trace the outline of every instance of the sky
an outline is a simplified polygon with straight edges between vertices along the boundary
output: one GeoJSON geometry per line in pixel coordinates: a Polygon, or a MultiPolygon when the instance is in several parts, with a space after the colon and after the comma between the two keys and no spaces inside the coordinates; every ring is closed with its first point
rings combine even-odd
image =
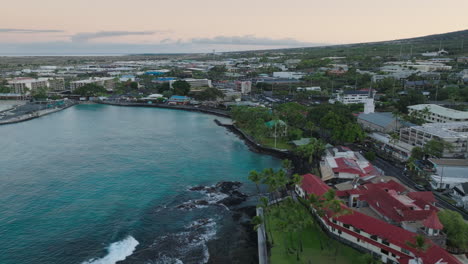
{"type": "Polygon", "coordinates": [[[42,54],[143,53],[174,53],[248,50],[253,49],[267,49],[367,42],[407,38],[468,29],[467,0],[335,0],[282,0],[141,0],[16,0],[3,2],[1,6],[0,25],[0,54],[13,54],[17,55],[42,54]]]}

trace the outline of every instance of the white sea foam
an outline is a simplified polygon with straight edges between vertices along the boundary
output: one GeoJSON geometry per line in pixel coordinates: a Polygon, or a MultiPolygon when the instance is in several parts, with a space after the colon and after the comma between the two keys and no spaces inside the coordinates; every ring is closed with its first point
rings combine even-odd
{"type": "Polygon", "coordinates": [[[154,263],[159,264],[183,264],[183,263],[180,259],[168,257],[164,255],[164,256],[161,257],[154,263]]]}
{"type": "Polygon", "coordinates": [[[124,239],[120,241],[112,243],[108,248],[108,253],[105,257],[99,258],[91,259],[82,263],[83,264],[115,264],[116,262],[124,260],[133,253],[135,249],[139,243],[133,236],[129,236],[124,239]]]}

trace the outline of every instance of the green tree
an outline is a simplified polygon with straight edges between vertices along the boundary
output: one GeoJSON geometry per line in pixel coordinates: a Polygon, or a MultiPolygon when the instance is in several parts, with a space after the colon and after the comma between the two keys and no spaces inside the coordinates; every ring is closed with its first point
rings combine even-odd
{"type": "Polygon", "coordinates": [[[256,231],[260,228],[263,223],[264,222],[262,217],[260,216],[254,216],[251,221],[251,225],[252,224],[255,231],[256,231]]]}
{"type": "Polygon", "coordinates": [[[206,88],[206,89],[198,93],[194,94],[194,98],[201,101],[211,101],[215,100],[219,98],[223,98],[224,97],[224,93],[220,90],[216,88],[206,88]]]}
{"type": "Polygon", "coordinates": [[[189,83],[183,80],[176,80],[172,85],[174,94],[183,96],[188,95],[188,94],[190,91],[190,87],[191,87],[189,83]]]}
{"type": "Polygon", "coordinates": [[[256,187],[258,195],[260,194],[259,184],[261,183],[262,179],[262,175],[255,170],[250,171],[250,172],[248,177],[250,181],[254,182],[256,185],[256,187]]]}
{"type": "Polygon", "coordinates": [[[0,85],[0,93],[9,93],[11,92],[11,88],[3,85],[0,85]]]}
{"type": "Polygon", "coordinates": [[[73,94],[76,94],[82,96],[95,96],[102,95],[107,93],[107,91],[104,87],[93,83],[90,83],[78,88],[76,88],[73,92],[73,94]]]}
{"type": "Polygon", "coordinates": [[[37,100],[44,99],[48,98],[47,93],[47,88],[45,87],[39,87],[37,88],[31,92],[31,96],[35,99],[37,100]]]}
{"type": "Polygon", "coordinates": [[[434,139],[432,139],[426,143],[423,148],[423,150],[425,154],[433,157],[440,158],[442,157],[445,149],[449,150],[453,148],[451,144],[442,140],[434,139]]]}
{"type": "Polygon", "coordinates": [[[296,154],[305,159],[307,159],[308,163],[311,164],[315,165],[321,157],[323,154],[325,150],[325,144],[320,140],[315,138],[311,138],[309,143],[305,145],[297,147],[295,151],[296,154]]]}
{"type": "Polygon", "coordinates": [[[458,248],[464,250],[468,250],[468,224],[459,213],[451,210],[441,210],[438,214],[439,219],[441,223],[442,223],[444,227],[443,231],[447,234],[447,240],[448,238],[447,244],[452,247],[458,248]]]}
{"type": "Polygon", "coordinates": [[[364,155],[366,159],[370,161],[374,161],[376,159],[376,155],[375,152],[369,151],[370,152],[366,152],[364,155]]]}
{"type": "MultiPolygon", "coordinates": [[[[423,235],[416,235],[413,239],[413,241],[405,241],[406,245],[416,250],[417,252],[422,253],[426,252],[427,250],[430,246],[430,244],[428,243],[423,235]]],[[[422,263],[422,260],[419,258],[417,258],[418,263],[422,263]]]]}
{"type": "Polygon", "coordinates": [[[414,147],[411,151],[411,157],[416,160],[420,160],[423,159],[424,155],[424,150],[420,147],[414,147]]]}

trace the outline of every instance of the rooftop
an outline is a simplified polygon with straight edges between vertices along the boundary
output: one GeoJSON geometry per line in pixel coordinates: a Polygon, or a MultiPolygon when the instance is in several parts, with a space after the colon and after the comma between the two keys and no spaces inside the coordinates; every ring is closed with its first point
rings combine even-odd
{"type": "Polygon", "coordinates": [[[457,119],[468,119],[468,112],[455,110],[453,109],[446,108],[438,105],[432,104],[419,104],[417,105],[409,106],[407,107],[411,110],[423,111],[426,107],[431,113],[437,114],[441,116],[447,117],[451,117],[457,119]]]}

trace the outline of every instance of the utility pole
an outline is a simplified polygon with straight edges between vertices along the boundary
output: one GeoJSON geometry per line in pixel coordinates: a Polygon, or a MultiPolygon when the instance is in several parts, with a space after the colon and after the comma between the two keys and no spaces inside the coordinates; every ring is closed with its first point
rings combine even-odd
{"type": "Polygon", "coordinates": [[[404,44],[400,44],[400,48],[399,59],[401,62],[402,52],[402,45],[404,44]]]}

